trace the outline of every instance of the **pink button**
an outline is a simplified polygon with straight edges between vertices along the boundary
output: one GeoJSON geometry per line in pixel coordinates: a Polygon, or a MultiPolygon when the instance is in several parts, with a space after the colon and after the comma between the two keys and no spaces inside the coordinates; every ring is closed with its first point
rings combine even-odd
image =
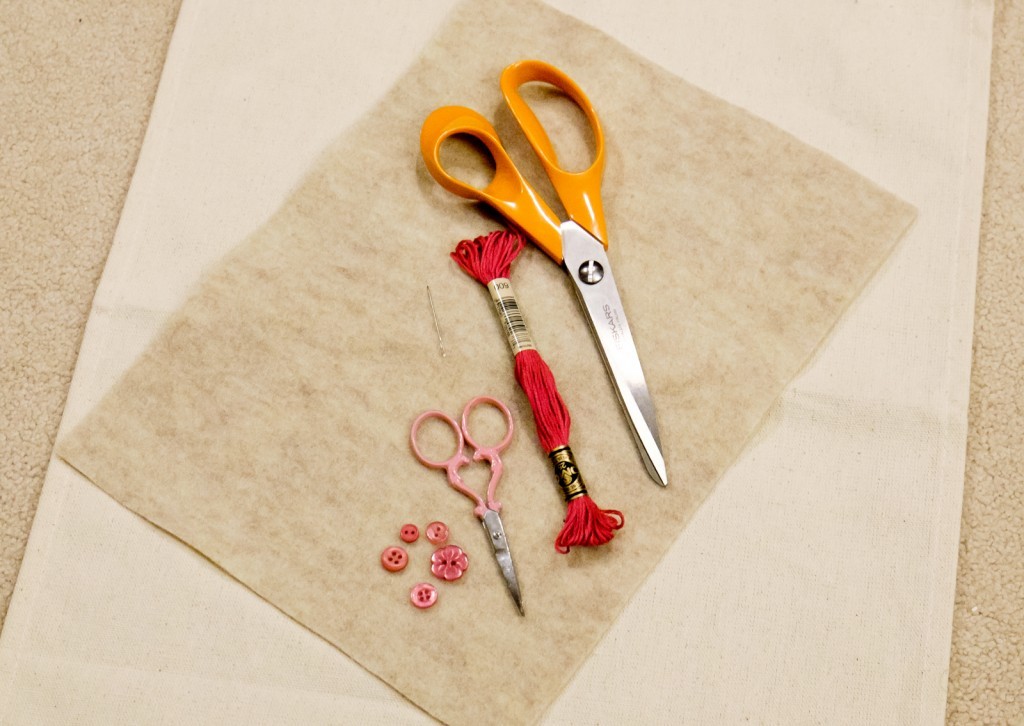
{"type": "Polygon", "coordinates": [[[446,524],[440,521],[434,521],[427,525],[426,532],[426,536],[429,542],[436,545],[442,544],[447,541],[449,534],[449,530],[446,524]]]}
{"type": "Polygon", "coordinates": [[[407,543],[415,542],[419,536],[419,529],[413,524],[406,524],[401,527],[400,536],[403,541],[407,543]]]}
{"type": "Polygon", "coordinates": [[[434,575],[446,581],[453,581],[459,579],[468,568],[469,563],[467,555],[459,546],[449,545],[435,551],[431,558],[431,570],[434,575]]]}
{"type": "Polygon", "coordinates": [[[435,587],[428,583],[419,583],[413,587],[410,593],[411,602],[418,608],[424,609],[433,606],[437,599],[437,592],[435,587]]]}
{"type": "Polygon", "coordinates": [[[391,572],[399,571],[405,568],[408,562],[408,556],[406,551],[402,547],[393,546],[384,549],[381,555],[381,564],[387,570],[391,572]]]}

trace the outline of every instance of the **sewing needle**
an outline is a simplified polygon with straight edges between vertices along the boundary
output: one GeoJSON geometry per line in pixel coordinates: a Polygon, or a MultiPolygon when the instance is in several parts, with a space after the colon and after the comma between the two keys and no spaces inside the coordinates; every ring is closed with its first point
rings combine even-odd
{"type": "Polygon", "coordinates": [[[443,344],[442,337],[429,285],[426,286],[428,298],[438,340],[439,347],[442,357],[446,357],[446,352],[443,344]]]}

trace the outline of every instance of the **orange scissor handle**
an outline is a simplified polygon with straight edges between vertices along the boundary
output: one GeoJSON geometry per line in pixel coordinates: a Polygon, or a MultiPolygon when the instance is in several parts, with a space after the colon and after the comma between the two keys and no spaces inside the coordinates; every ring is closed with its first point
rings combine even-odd
{"type": "Polygon", "coordinates": [[[448,191],[462,197],[487,203],[524,231],[550,256],[560,264],[562,260],[562,246],[558,218],[523,178],[502,145],[493,126],[480,114],[468,108],[456,106],[447,106],[434,110],[424,122],[420,136],[421,151],[428,170],[435,180],[448,191]],[[440,149],[445,140],[455,135],[467,135],[475,138],[485,146],[493,158],[495,169],[494,177],[485,188],[479,189],[452,176],[443,168],[440,158],[440,149]]]}
{"type": "Polygon", "coordinates": [[[502,73],[500,81],[501,90],[508,106],[538,157],[570,218],[593,234],[607,248],[607,235],[600,192],[605,160],[603,132],[596,111],[587,96],[574,80],[553,65],[538,60],[524,60],[509,65],[502,73]],[[596,148],[596,157],[589,168],[581,172],[569,172],[560,167],[556,153],[548,136],[538,118],[518,92],[519,87],[529,82],[542,82],[557,87],[581,108],[590,123],[596,148]]]}

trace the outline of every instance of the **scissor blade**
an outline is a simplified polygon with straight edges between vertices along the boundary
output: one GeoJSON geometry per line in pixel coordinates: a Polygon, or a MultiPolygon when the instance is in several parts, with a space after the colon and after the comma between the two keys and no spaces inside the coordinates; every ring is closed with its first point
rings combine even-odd
{"type": "Polygon", "coordinates": [[[620,401],[624,409],[647,472],[656,483],[667,487],[667,473],[661,447],[654,406],[605,250],[600,241],[573,221],[561,225],[564,264],[585,312],[620,401]]]}
{"type": "Polygon", "coordinates": [[[520,590],[513,561],[501,519],[497,511],[487,510],[482,520],[483,527],[493,548],[494,554],[509,591],[520,614],[525,615],[522,603],[520,590]]]}

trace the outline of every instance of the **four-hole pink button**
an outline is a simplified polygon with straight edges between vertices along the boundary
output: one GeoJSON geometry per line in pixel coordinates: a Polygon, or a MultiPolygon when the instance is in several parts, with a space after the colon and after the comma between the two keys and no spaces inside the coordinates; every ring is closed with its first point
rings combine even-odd
{"type": "Polygon", "coordinates": [[[435,587],[428,583],[419,583],[413,587],[410,593],[410,597],[412,604],[418,608],[423,609],[428,608],[434,605],[437,599],[437,591],[435,587]]]}
{"type": "Polygon", "coordinates": [[[381,554],[381,563],[384,568],[391,572],[396,572],[405,568],[408,563],[408,555],[406,551],[400,547],[393,546],[385,548],[381,554]]]}

